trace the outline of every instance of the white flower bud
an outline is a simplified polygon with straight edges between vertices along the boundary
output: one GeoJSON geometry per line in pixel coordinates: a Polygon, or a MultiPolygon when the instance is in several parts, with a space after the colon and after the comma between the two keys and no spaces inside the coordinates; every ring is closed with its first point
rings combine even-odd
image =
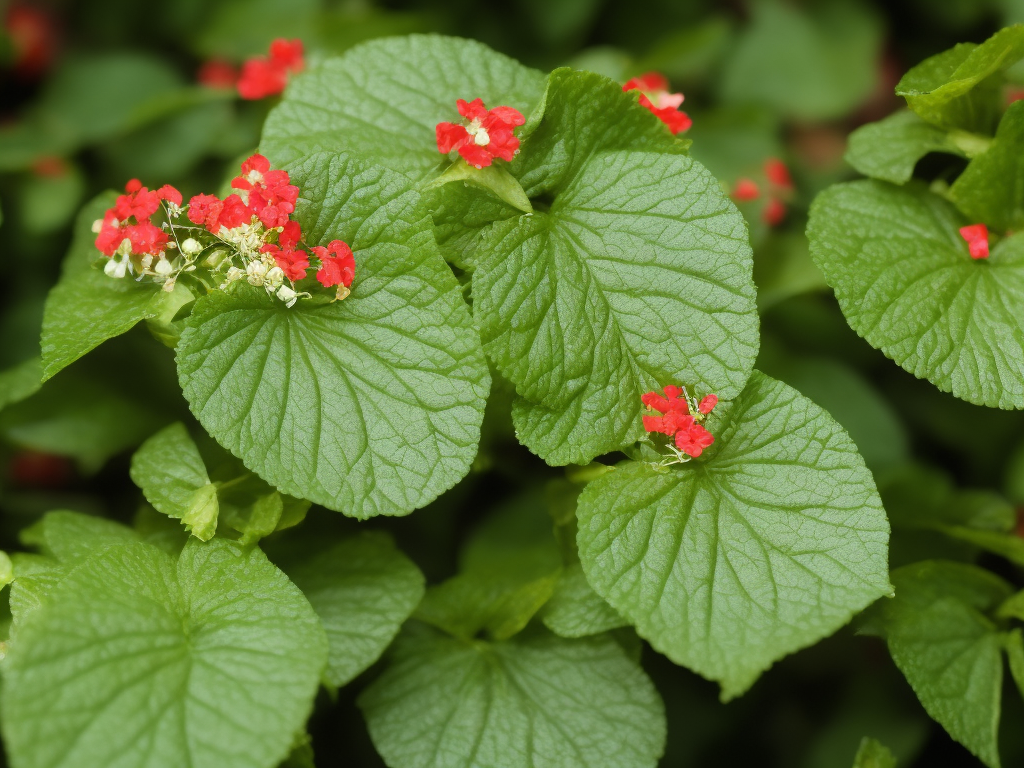
{"type": "Polygon", "coordinates": [[[154,272],[158,275],[166,277],[173,272],[173,268],[169,260],[165,258],[161,258],[157,262],[154,268],[154,272]]]}
{"type": "Polygon", "coordinates": [[[201,244],[193,238],[187,238],[180,245],[181,252],[187,255],[193,255],[199,253],[202,249],[201,244]]]}
{"type": "Polygon", "coordinates": [[[286,307],[291,307],[296,303],[298,296],[296,292],[293,289],[286,285],[282,285],[277,291],[276,296],[285,303],[286,307]]]}
{"type": "Polygon", "coordinates": [[[103,223],[103,219],[98,219],[93,222],[91,228],[92,232],[98,234],[102,229],[103,223]]]}

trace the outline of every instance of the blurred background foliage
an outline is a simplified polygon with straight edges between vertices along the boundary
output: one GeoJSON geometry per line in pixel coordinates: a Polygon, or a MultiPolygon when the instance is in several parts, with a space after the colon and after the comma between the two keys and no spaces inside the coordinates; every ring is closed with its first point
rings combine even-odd
{"type": "MultiPolygon", "coordinates": [[[[823,187],[854,174],[842,159],[849,131],[901,107],[892,89],[908,67],[961,41],[980,42],[1004,24],[1024,21],[1024,0],[645,0],[507,0],[498,4],[467,0],[178,0],[150,4],[134,0],[37,0],[0,5],[4,26],[0,44],[0,261],[0,548],[17,548],[17,533],[48,509],[67,508],[131,520],[140,498],[127,473],[129,451],[161,425],[189,416],[176,382],[172,354],[141,328],[105,345],[36,392],[38,340],[44,297],[57,278],[76,210],[92,195],[137,176],[151,188],[171,182],[188,195],[217,187],[239,156],[256,148],[263,119],[273,103],[239,101],[232,90],[198,84],[199,67],[213,59],[235,63],[266,50],[272,37],[302,38],[310,58],[338,53],[368,38],[418,31],[470,36],[542,70],[565,65],[597,71],[620,81],[650,70],[662,71],[686,97],[684,108],[694,120],[692,153],[731,190],[740,178],[753,180],[765,193],[740,205],[750,224],[764,335],[758,368],[788,382],[827,409],[849,430],[875,474],[893,520],[893,565],[927,556],[977,560],[978,550],[914,527],[915,514],[984,500],[1012,517],[1024,502],[1024,414],[989,410],[958,401],[903,371],[852,333],[809,256],[804,231],[808,204],[823,187]],[[783,159],[793,175],[794,189],[779,195],[785,214],[766,223],[766,160],[783,159]]],[[[978,764],[928,719],[880,641],[846,631],[777,665],[744,698],[722,706],[715,687],[649,651],[643,658],[667,705],[670,738],[663,766],[751,765],[796,768],[849,766],[862,735],[874,736],[894,750],[902,766],[966,766],[978,764]]],[[[484,442],[472,476],[436,503],[404,520],[381,522],[435,583],[456,572],[462,547],[512,513],[528,517],[544,507],[544,485],[563,477],[516,445],[507,420],[508,395],[499,384],[488,410],[484,442]]],[[[311,725],[318,766],[380,766],[353,701],[359,680],[332,700],[324,694],[311,725]]],[[[1002,744],[1005,765],[1024,765],[1024,713],[1017,697],[1006,697],[1002,744]]],[[[313,510],[306,533],[355,527],[339,515],[313,510]]],[[[981,563],[1012,579],[1004,560],[981,554],[981,563]]]]}

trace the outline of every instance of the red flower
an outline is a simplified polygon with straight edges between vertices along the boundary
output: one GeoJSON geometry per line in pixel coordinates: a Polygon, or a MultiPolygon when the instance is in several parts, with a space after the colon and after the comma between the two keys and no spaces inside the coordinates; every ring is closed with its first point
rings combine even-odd
{"type": "Polygon", "coordinates": [[[124,227],[125,235],[131,241],[133,254],[150,254],[155,256],[164,251],[169,241],[169,237],[166,231],[147,221],[132,225],[124,227]]]}
{"type": "Polygon", "coordinates": [[[778,198],[772,198],[767,201],[762,211],[762,220],[769,226],[774,227],[780,225],[784,220],[786,216],[786,208],[784,203],[778,198]]]}
{"type": "Polygon", "coordinates": [[[182,202],[182,195],[177,189],[170,185],[165,184],[155,192],[159,199],[169,202],[177,206],[181,206],[182,202]]]}
{"type": "Polygon", "coordinates": [[[260,250],[264,253],[269,253],[288,278],[293,281],[302,280],[306,275],[306,271],[309,267],[308,255],[303,250],[283,249],[274,244],[265,244],[260,250]]]}
{"type": "Polygon", "coordinates": [[[513,130],[525,122],[523,115],[512,107],[502,106],[487,110],[479,97],[470,102],[457,99],[457,110],[470,123],[466,125],[444,122],[436,125],[436,139],[439,152],[447,154],[454,149],[468,162],[479,169],[490,165],[496,157],[510,162],[518,151],[520,143],[513,130]]]}
{"type": "Polygon", "coordinates": [[[219,225],[216,231],[218,232],[221,226],[229,229],[233,229],[242,225],[251,223],[253,212],[237,194],[231,194],[223,202],[223,207],[217,221],[219,225]]]}
{"type": "Polygon", "coordinates": [[[776,158],[768,158],[764,164],[764,172],[770,184],[782,191],[788,192],[793,190],[793,182],[787,166],[780,160],[776,158]]]}
{"type": "Polygon", "coordinates": [[[38,9],[17,4],[10,7],[7,11],[4,25],[13,51],[14,67],[19,75],[30,78],[39,76],[49,67],[55,56],[57,48],[57,36],[54,25],[48,14],[38,9]]]}
{"type": "Polygon", "coordinates": [[[283,231],[279,234],[278,241],[279,246],[283,249],[288,250],[294,249],[299,243],[302,237],[301,228],[298,222],[290,220],[283,224],[283,231]]]}
{"type": "Polygon", "coordinates": [[[664,389],[665,397],[653,391],[641,395],[641,400],[646,407],[664,415],[658,416],[643,415],[643,424],[646,431],[661,433],[673,437],[675,444],[679,450],[694,458],[699,457],[704,449],[713,443],[715,437],[699,423],[717,405],[718,399],[716,395],[707,395],[700,402],[698,408],[699,414],[695,416],[689,413],[689,406],[681,388],[667,385],[664,389]]]}
{"type": "MultiPolygon", "coordinates": [[[[685,429],[680,429],[675,435],[675,443],[679,450],[694,458],[699,457],[705,448],[709,447],[714,441],[714,436],[701,425],[696,423],[690,423],[685,429]]],[[[692,422],[693,417],[688,417],[692,422]]]]}
{"type": "Polygon", "coordinates": [[[199,84],[209,88],[223,90],[234,89],[239,79],[237,68],[229,62],[219,59],[213,59],[204,63],[197,72],[197,80],[199,84]]]}
{"type": "Polygon", "coordinates": [[[713,394],[709,394],[702,399],[699,404],[698,407],[699,412],[706,415],[710,413],[716,406],[718,402],[718,397],[713,394]]]}
{"type": "Polygon", "coordinates": [[[32,164],[32,171],[39,176],[55,178],[63,177],[68,172],[68,167],[64,160],[58,156],[54,155],[45,155],[37,158],[32,164]]]}
{"type": "Polygon", "coordinates": [[[659,73],[650,72],[625,82],[622,91],[640,90],[639,103],[648,109],[665,124],[674,135],[688,130],[692,125],[692,119],[684,112],[678,109],[685,99],[682,93],[670,93],[668,89],[669,85],[667,79],[659,73]]]}
{"type": "Polygon", "coordinates": [[[126,237],[125,229],[117,223],[117,219],[112,208],[106,212],[95,242],[96,247],[107,257],[112,257],[126,237]]]}
{"type": "Polygon", "coordinates": [[[959,231],[962,238],[967,242],[970,255],[973,259],[981,259],[989,257],[989,253],[988,230],[986,224],[980,223],[963,227],[959,231]]]}
{"type": "Polygon", "coordinates": [[[145,221],[159,209],[161,199],[156,191],[150,191],[140,183],[138,179],[131,179],[125,186],[126,194],[120,196],[115,200],[114,212],[117,218],[123,222],[131,217],[135,217],[136,221],[145,221]]]}
{"type": "Polygon", "coordinates": [[[243,65],[237,84],[238,94],[245,99],[259,99],[279,94],[283,91],[287,83],[288,75],[299,72],[304,67],[302,40],[287,41],[283,39],[275,39],[270,45],[270,57],[257,56],[246,61],[243,65]]]}
{"type": "Polygon", "coordinates": [[[195,224],[205,226],[210,232],[215,233],[219,231],[219,217],[224,205],[223,201],[213,195],[197,194],[190,199],[187,213],[189,220],[195,224]]]}
{"type": "Polygon", "coordinates": [[[321,267],[316,274],[317,280],[325,287],[341,285],[347,288],[351,285],[354,277],[355,264],[354,255],[350,247],[341,240],[333,240],[325,247],[319,246],[312,248],[313,253],[321,260],[321,267]]]}
{"type": "Polygon", "coordinates": [[[732,197],[738,201],[752,201],[757,199],[760,195],[760,190],[757,184],[749,178],[742,178],[737,181],[732,193],[732,197]]]}
{"type": "Polygon", "coordinates": [[[282,226],[287,222],[290,214],[294,211],[300,188],[290,184],[288,172],[281,170],[270,170],[270,164],[266,157],[256,154],[247,159],[241,166],[242,174],[231,182],[232,187],[248,193],[248,206],[267,228],[282,226]]]}

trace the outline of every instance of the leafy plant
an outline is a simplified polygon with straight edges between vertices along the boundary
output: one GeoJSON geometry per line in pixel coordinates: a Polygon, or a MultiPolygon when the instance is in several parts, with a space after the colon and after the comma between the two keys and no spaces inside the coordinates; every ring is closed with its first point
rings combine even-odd
{"type": "MultiPolygon", "coordinates": [[[[1024,27],[1008,26],[980,45],[961,44],[912,68],[895,87],[909,108],[853,132],[846,160],[870,179],[828,185],[814,200],[802,239],[804,194],[842,176],[783,162],[782,126],[849,115],[871,95],[882,16],[865,6],[756,3],[739,33],[723,15],[652,45],[650,55],[591,49],[571,67],[533,56],[534,69],[473,39],[410,32],[420,17],[260,1],[261,14],[242,3],[220,2],[193,47],[250,59],[207,62],[193,87],[160,58],[83,57],[60,71],[8,134],[0,170],[93,151],[116,171],[185,125],[226,126],[146,165],[119,193],[100,192],[77,214],[61,272],[41,311],[39,354],[0,373],[0,437],[16,447],[11,476],[49,481],[63,472],[129,486],[100,506],[67,495],[11,497],[0,522],[19,542],[0,558],[0,588],[9,585],[9,615],[0,615],[0,732],[14,768],[109,766],[309,767],[325,759],[320,722],[348,713],[353,753],[393,768],[615,767],[697,764],[673,739],[686,698],[708,694],[755,703],[774,679],[797,680],[799,665],[849,658],[845,684],[804,763],[889,768],[919,753],[928,720],[907,704],[876,704],[855,673],[858,652],[881,637],[924,711],[987,766],[999,768],[1003,694],[1004,662],[1024,695],[1021,527],[1011,501],[919,461],[924,434],[961,452],[988,408],[1024,409],[1024,202],[1017,179],[1024,118],[1006,93],[1024,49],[1024,27]],[[733,39],[736,48],[722,67],[720,108],[701,111],[640,64],[655,60],[683,82],[715,65],[733,39]],[[852,330],[934,389],[897,378],[910,395],[880,395],[871,356],[817,293],[828,284],[852,330]],[[217,174],[176,175],[206,155],[220,158],[217,174]],[[117,95],[90,96],[98,77],[125,81],[117,95]],[[682,667],[694,673],[685,694],[669,682],[682,667]],[[932,418],[951,402],[970,417],[932,418]]],[[[610,10],[585,2],[549,15],[533,2],[511,26],[553,18],[546,45],[564,47],[610,10]]],[[[64,209],[25,222],[34,233],[59,229],[64,209]]],[[[1003,421],[1005,434],[977,464],[1013,441],[1019,422],[1003,421]]],[[[685,728],[695,744],[719,726],[685,728]]],[[[181,8],[168,27],[198,24],[181,8]]],[[[1006,494],[1024,504],[1015,473],[1006,494]]]]}

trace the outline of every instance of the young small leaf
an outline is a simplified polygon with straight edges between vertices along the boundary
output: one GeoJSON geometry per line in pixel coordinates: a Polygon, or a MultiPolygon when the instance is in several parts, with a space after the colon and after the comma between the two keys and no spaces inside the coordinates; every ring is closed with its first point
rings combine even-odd
{"type": "Polygon", "coordinates": [[[403,191],[405,181],[382,168],[366,168],[342,156],[314,156],[295,170],[293,178],[309,197],[297,210],[309,243],[344,239],[355,251],[356,275],[349,298],[331,304],[298,304],[290,309],[261,290],[242,285],[231,292],[215,292],[198,301],[176,351],[180,383],[194,413],[211,435],[269,483],[284,492],[363,519],[379,514],[402,515],[426,504],[465,476],[475,455],[489,379],[478,336],[454,276],[438,254],[427,222],[417,210],[418,195],[403,191]]]}
{"type": "Polygon", "coordinates": [[[184,425],[179,422],[171,425],[149,438],[133,456],[130,471],[133,482],[140,488],[148,501],[159,511],[171,517],[181,519],[187,530],[203,541],[209,540],[216,532],[219,508],[216,488],[210,481],[202,457],[184,425]]]}
{"type": "Polygon", "coordinates": [[[569,640],[545,634],[495,643],[463,642],[421,625],[399,637],[390,667],[359,699],[375,746],[391,768],[525,768],[541,765],[551,768],[654,768],[665,746],[664,708],[653,685],[638,665],[629,660],[616,642],[607,636],[569,640]]]}
{"type": "Polygon", "coordinates": [[[976,222],[984,222],[1001,233],[1010,230],[1020,230],[1024,225],[1024,103],[1019,101],[1010,105],[1000,122],[994,141],[986,151],[972,160],[950,189],[949,196],[969,220],[976,222]]]}
{"type": "Polygon", "coordinates": [[[903,110],[895,113],[879,121],[862,126],[850,135],[845,160],[859,172],[870,177],[902,185],[911,179],[917,162],[929,152],[940,152],[963,156],[964,152],[953,139],[949,132],[925,122],[911,110],[903,110]]]}
{"type": "Polygon", "coordinates": [[[851,327],[906,370],[967,401],[992,407],[1024,408],[1024,327],[1019,320],[1024,307],[1024,235],[1009,237],[996,243],[989,259],[973,260],[957,230],[968,223],[951,204],[915,184],[899,187],[875,181],[866,180],[832,186],[814,201],[807,230],[813,257],[829,282],[851,327]]]}
{"type": "Polygon", "coordinates": [[[326,656],[326,642],[319,621],[300,591],[256,549],[245,550],[221,539],[204,545],[192,540],[177,561],[156,547],[139,542],[111,546],[86,559],[55,586],[45,601],[16,626],[4,665],[0,715],[5,742],[14,763],[23,768],[161,768],[186,764],[198,768],[273,768],[287,755],[294,736],[308,717],[326,656]]]}
{"type": "Polygon", "coordinates": [[[962,43],[919,64],[906,73],[897,85],[896,94],[905,97],[910,108],[929,123],[947,128],[956,128],[987,133],[997,120],[1000,107],[1000,81],[995,75],[1024,57],[1024,26],[1016,25],[1001,30],[980,45],[962,43]]]}
{"type": "Polygon", "coordinates": [[[417,567],[397,549],[387,536],[376,532],[368,532],[341,542],[309,558],[284,566],[287,573],[304,593],[323,623],[329,643],[328,662],[324,675],[325,683],[335,687],[343,686],[376,661],[398,633],[402,624],[411,614],[424,594],[424,579],[417,567]]]}
{"type": "Polygon", "coordinates": [[[589,484],[581,495],[578,509],[580,558],[590,584],[658,650],[676,662],[721,683],[723,699],[741,694],[776,660],[829,635],[875,599],[890,592],[886,555],[889,527],[871,475],[847,434],[820,408],[788,386],[755,372],[743,393],[709,424],[717,439],[706,458],[666,471],[647,463],[629,462],[589,484]]]}

